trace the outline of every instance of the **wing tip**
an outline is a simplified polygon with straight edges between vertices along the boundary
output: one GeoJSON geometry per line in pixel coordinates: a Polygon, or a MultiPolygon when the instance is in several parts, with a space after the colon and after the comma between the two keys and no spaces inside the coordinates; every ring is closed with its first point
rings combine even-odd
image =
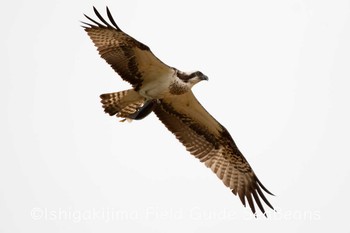
{"type": "Polygon", "coordinates": [[[261,188],[267,193],[273,196],[276,196],[273,194],[265,188],[257,178],[257,182],[255,186],[256,187],[251,187],[245,190],[238,190],[238,191],[234,189],[231,190],[234,195],[238,195],[244,207],[246,207],[246,199],[251,210],[255,217],[257,217],[257,212],[255,206],[255,202],[262,214],[267,218],[267,214],[262,203],[260,199],[261,198],[266,205],[270,208],[276,212],[274,208],[267,199],[261,189],[261,188]]]}
{"type": "Polygon", "coordinates": [[[109,19],[112,24],[117,30],[121,31],[121,30],[117,24],[116,23],[107,5],[106,8],[107,15],[109,19]]]}
{"type": "Polygon", "coordinates": [[[116,23],[107,5],[106,8],[107,14],[109,21],[110,19],[110,23],[109,23],[104,19],[95,6],[93,6],[93,10],[95,14],[102,23],[98,22],[85,14],[84,15],[87,19],[94,23],[95,25],[89,23],[83,22],[80,23],[86,24],[81,26],[86,29],[91,28],[97,27],[102,28],[112,28],[117,30],[118,31],[122,31],[116,23]]]}
{"type": "Polygon", "coordinates": [[[266,188],[256,176],[256,180],[259,186],[267,193],[273,196],[276,196],[266,188]]]}

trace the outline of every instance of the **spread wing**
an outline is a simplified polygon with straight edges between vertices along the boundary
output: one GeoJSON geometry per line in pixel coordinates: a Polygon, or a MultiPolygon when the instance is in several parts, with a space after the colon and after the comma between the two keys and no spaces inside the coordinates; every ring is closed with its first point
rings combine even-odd
{"type": "Polygon", "coordinates": [[[156,115],[187,149],[193,155],[197,158],[213,171],[234,194],[238,195],[244,206],[247,200],[252,211],[255,215],[255,202],[261,211],[266,215],[261,199],[271,208],[273,208],[266,198],[262,190],[272,195],[262,184],[257,177],[247,161],[237,147],[227,130],[210,115],[201,105],[197,100],[191,91],[187,93],[179,96],[171,96],[161,100],[154,110],[156,115]]]}
{"type": "Polygon", "coordinates": [[[97,17],[100,19],[101,23],[96,21],[86,15],[84,16],[94,24],[82,22],[87,26],[83,26],[98,50],[102,58],[106,60],[117,73],[126,81],[132,84],[135,90],[138,90],[141,86],[143,82],[156,77],[165,76],[172,71],[172,68],[168,66],[161,61],[150,51],[149,47],[136,40],[125,33],[117,26],[107,6],[107,13],[110,23],[107,22],[94,7],[94,11],[97,17]]]}

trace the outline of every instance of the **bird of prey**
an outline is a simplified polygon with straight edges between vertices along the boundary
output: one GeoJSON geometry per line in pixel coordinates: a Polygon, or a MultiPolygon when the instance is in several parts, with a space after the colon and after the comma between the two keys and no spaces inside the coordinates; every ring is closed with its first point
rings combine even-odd
{"type": "Polygon", "coordinates": [[[198,101],[191,90],[193,86],[203,80],[208,80],[208,77],[199,71],[191,72],[184,72],[165,64],[154,55],[148,46],[138,41],[121,30],[114,20],[107,6],[107,9],[108,23],[94,7],[94,11],[100,22],[93,19],[86,15],[84,16],[92,22],[83,22],[83,27],[97,48],[100,55],[119,75],[123,79],[132,85],[132,89],[100,95],[104,110],[109,115],[131,120],[139,120],[154,112],[159,119],[176,137],[186,148],[189,152],[211,169],[233,193],[239,197],[244,206],[248,203],[252,211],[256,216],[255,203],[266,217],[262,201],[268,206],[273,209],[263,192],[273,195],[262,184],[245,158],[236,145],[226,128],[213,118],[198,101]]]}

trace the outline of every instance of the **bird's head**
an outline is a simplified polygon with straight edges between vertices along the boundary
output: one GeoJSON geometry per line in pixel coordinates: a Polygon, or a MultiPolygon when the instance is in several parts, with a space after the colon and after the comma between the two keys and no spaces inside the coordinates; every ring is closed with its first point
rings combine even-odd
{"type": "Polygon", "coordinates": [[[195,71],[193,72],[178,72],[177,74],[178,78],[182,80],[183,82],[188,84],[192,86],[196,84],[201,81],[205,80],[208,81],[208,77],[201,72],[199,71],[195,71]]]}

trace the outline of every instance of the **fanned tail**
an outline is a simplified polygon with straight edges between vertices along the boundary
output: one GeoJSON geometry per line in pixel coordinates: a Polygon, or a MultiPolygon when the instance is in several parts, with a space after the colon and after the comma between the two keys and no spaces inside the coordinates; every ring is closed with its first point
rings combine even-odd
{"type": "Polygon", "coordinates": [[[129,119],[130,115],[134,114],[142,107],[145,102],[145,98],[141,96],[135,91],[132,89],[128,89],[130,90],[119,91],[121,92],[108,93],[100,95],[101,101],[103,105],[104,111],[110,115],[111,116],[115,115],[118,117],[129,119]]]}

